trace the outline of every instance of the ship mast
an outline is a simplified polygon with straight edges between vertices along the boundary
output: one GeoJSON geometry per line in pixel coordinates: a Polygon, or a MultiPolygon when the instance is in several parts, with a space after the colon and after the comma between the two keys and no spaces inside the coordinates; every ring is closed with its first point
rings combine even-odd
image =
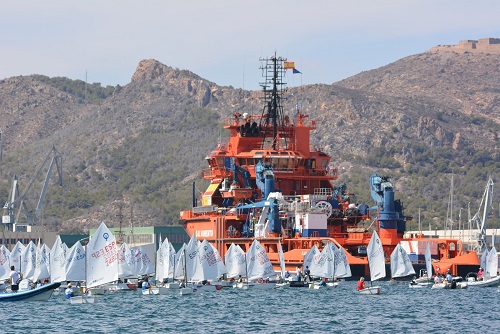
{"type": "Polygon", "coordinates": [[[283,81],[285,70],[282,63],[287,60],[281,57],[277,57],[275,52],[274,56],[267,58],[259,58],[263,63],[260,68],[263,72],[264,82],[259,84],[263,89],[264,108],[262,113],[261,124],[263,139],[264,142],[271,136],[270,130],[272,127],[272,148],[277,150],[277,144],[279,132],[279,128],[284,126],[284,119],[282,102],[285,84],[283,81]]]}

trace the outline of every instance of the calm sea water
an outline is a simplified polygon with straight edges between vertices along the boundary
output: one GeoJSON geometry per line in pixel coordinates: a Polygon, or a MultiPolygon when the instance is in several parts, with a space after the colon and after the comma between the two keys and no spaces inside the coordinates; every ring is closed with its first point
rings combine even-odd
{"type": "Polygon", "coordinates": [[[380,282],[382,294],[378,296],[360,295],[355,294],[355,282],[342,282],[338,288],[327,290],[312,290],[304,288],[277,289],[264,291],[231,289],[181,297],[176,290],[170,295],[142,295],[140,291],[132,292],[120,292],[104,296],[97,296],[98,302],[94,304],[70,305],[63,295],[54,296],[47,302],[19,302],[2,304],[4,319],[2,332],[15,333],[174,333],[323,333],[327,332],[376,333],[419,333],[425,332],[460,333],[498,333],[500,329],[500,294],[496,288],[482,288],[457,290],[411,289],[405,285],[380,282]]]}

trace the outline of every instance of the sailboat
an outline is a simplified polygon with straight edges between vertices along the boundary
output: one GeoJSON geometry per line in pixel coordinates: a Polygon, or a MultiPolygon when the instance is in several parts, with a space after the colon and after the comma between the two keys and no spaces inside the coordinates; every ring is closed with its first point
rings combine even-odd
{"type": "Polygon", "coordinates": [[[424,256],[426,268],[426,271],[425,276],[423,275],[410,283],[409,286],[411,288],[424,288],[432,285],[433,284],[432,277],[432,260],[430,247],[430,243],[428,242],[427,242],[424,256]]]}
{"type": "Polygon", "coordinates": [[[193,275],[191,280],[198,283],[194,285],[195,292],[202,292],[218,290],[222,290],[222,285],[218,282],[216,282],[221,276],[227,273],[226,268],[217,250],[205,239],[204,239],[200,245],[195,259],[193,275]]]}
{"type": "MultiPolygon", "coordinates": [[[[370,270],[371,282],[372,282],[385,277],[386,276],[385,261],[384,254],[381,241],[376,231],[374,231],[367,247],[368,261],[370,270]]],[[[359,294],[380,294],[381,291],[380,286],[370,286],[358,291],[359,294]]]]}
{"type": "MultiPolygon", "coordinates": [[[[6,280],[10,277],[10,267],[9,260],[10,252],[7,247],[6,248],[3,244],[1,247],[0,245],[0,282],[4,282],[6,280]]],[[[0,291],[4,291],[6,287],[5,283],[1,283],[0,286],[0,291]]]]}
{"type": "Polygon", "coordinates": [[[66,281],[66,272],[65,267],[66,259],[67,247],[61,240],[60,236],[57,236],[56,240],[51,250],[50,255],[50,282],[61,282],[66,281]]]}
{"type": "MultiPolygon", "coordinates": [[[[335,273],[335,251],[331,246],[327,245],[323,249],[319,255],[314,257],[310,267],[310,275],[323,278],[330,278],[333,282],[335,273]]],[[[338,285],[332,282],[329,286],[323,281],[325,283],[314,284],[310,284],[308,288],[319,289],[322,287],[334,287],[338,285]]]]}
{"type": "MultiPolygon", "coordinates": [[[[103,222],[102,222],[92,237],[87,245],[85,254],[86,262],[86,286],[87,290],[113,282],[118,280],[118,249],[115,237],[103,222]]],[[[95,300],[93,295],[83,295],[83,296],[70,297],[70,304],[85,303],[94,303],[95,300]]]]}
{"type": "Polygon", "coordinates": [[[269,289],[277,287],[275,282],[268,282],[270,278],[276,275],[272,264],[265,249],[256,238],[254,239],[246,255],[247,278],[247,282],[245,285],[237,286],[246,289],[250,288],[263,289],[269,289]]]}
{"type": "Polygon", "coordinates": [[[395,278],[405,277],[411,275],[415,275],[416,273],[411,262],[409,257],[407,253],[400,243],[399,243],[393,251],[390,257],[391,277],[391,281],[395,282],[395,278]]]}
{"type": "Polygon", "coordinates": [[[286,288],[290,287],[290,282],[286,282],[284,281],[285,277],[285,262],[283,250],[280,242],[279,241],[278,246],[278,257],[280,265],[280,279],[278,283],[276,285],[277,288],[286,288]]]}
{"type": "Polygon", "coordinates": [[[344,248],[341,248],[337,247],[333,242],[329,244],[332,249],[334,250],[335,260],[334,258],[335,266],[335,272],[334,276],[339,279],[344,278],[352,277],[352,275],[346,252],[344,248]]]}

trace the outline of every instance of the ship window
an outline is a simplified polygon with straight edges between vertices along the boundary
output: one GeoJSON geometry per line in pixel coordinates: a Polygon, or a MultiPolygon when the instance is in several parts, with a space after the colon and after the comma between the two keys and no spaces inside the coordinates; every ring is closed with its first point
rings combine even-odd
{"type": "Polygon", "coordinates": [[[255,159],[253,158],[248,158],[247,160],[247,164],[248,166],[252,166],[255,165],[255,159]]]}
{"type": "Polygon", "coordinates": [[[246,158],[239,158],[238,161],[239,159],[239,164],[240,166],[247,165],[246,160],[246,158]]]}
{"type": "Polygon", "coordinates": [[[274,158],[272,159],[271,160],[273,169],[278,167],[279,165],[279,159],[275,158],[274,158]]]}
{"type": "Polygon", "coordinates": [[[224,158],[217,158],[217,163],[219,167],[223,167],[224,165],[224,158]]]}
{"type": "Polygon", "coordinates": [[[322,160],[321,161],[321,168],[324,169],[328,166],[328,160],[324,159],[322,160]]]}
{"type": "Polygon", "coordinates": [[[265,153],[263,151],[259,151],[254,153],[257,155],[261,155],[265,153]]]}
{"type": "Polygon", "coordinates": [[[455,242],[454,244],[453,242],[449,244],[449,250],[451,251],[455,251],[455,242]]]}
{"type": "Polygon", "coordinates": [[[277,159],[280,161],[279,166],[280,169],[286,170],[288,167],[288,160],[290,159],[284,158],[280,158],[282,159],[277,159]]]}

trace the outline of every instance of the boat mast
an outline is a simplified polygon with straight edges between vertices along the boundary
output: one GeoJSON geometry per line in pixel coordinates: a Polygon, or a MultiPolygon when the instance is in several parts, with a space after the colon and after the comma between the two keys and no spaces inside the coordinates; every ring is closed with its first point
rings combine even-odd
{"type": "Polygon", "coordinates": [[[262,113],[261,126],[264,130],[263,132],[264,142],[270,135],[269,130],[272,126],[272,149],[276,150],[279,132],[279,128],[284,126],[284,119],[282,102],[285,83],[283,81],[285,70],[282,63],[287,60],[281,57],[277,57],[275,52],[274,56],[267,58],[260,58],[260,61],[265,62],[261,67],[265,81],[265,82],[259,84],[263,89],[264,108],[262,113]]]}

